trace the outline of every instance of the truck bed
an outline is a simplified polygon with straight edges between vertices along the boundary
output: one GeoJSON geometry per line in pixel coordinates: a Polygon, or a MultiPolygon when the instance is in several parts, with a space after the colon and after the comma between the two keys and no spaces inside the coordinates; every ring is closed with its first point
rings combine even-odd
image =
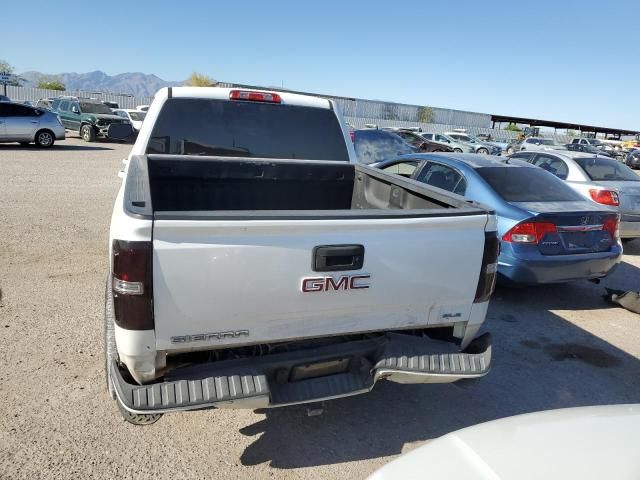
{"type": "Polygon", "coordinates": [[[357,216],[401,216],[470,215],[487,214],[486,210],[466,202],[462,198],[432,189],[416,182],[393,176],[367,166],[343,162],[241,159],[234,158],[160,155],[133,157],[131,167],[138,174],[130,175],[125,193],[125,207],[132,213],[146,215],[155,214],[155,218],[220,217],[223,212],[230,217],[242,218],[272,216],[287,217],[298,214],[326,217],[357,216]]]}

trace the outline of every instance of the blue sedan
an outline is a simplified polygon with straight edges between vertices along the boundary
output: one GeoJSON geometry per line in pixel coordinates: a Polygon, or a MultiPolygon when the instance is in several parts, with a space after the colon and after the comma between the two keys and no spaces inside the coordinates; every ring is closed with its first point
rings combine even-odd
{"type": "Polygon", "coordinates": [[[477,201],[495,210],[498,218],[498,232],[501,239],[501,249],[498,268],[499,278],[506,283],[527,284],[560,283],[583,279],[597,279],[605,276],[621,261],[622,251],[618,230],[619,216],[615,210],[585,199],[549,172],[522,161],[506,158],[472,154],[433,153],[404,155],[372,165],[388,172],[398,174],[462,196],[469,200],[477,201]]]}

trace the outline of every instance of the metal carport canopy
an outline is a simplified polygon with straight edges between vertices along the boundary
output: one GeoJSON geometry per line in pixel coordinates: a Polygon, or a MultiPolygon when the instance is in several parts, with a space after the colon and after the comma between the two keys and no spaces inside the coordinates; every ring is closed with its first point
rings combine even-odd
{"type": "Polygon", "coordinates": [[[584,132],[591,132],[615,135],[640,135],[640,131],[604,127],[555,121],[538,119],[498,115],[493,115],[492,113],[491,118],[495,129],[495,123],[504,123],[527,124],[530,126],[538,126],[549,127],[559,129],[567,129],[578,130],[584,132]]]}

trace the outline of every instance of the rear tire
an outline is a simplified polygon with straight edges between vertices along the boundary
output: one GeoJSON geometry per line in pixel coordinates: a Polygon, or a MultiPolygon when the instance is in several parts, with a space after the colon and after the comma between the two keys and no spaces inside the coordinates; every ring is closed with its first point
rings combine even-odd
{"type": "Polygon", "coordinates": [[[461,153],[463,152],[462,149],[458,148],[454,148],[453,152],[454,151],[456,153],[461,153]]]}
{"type": "Polygon", "coordinates": [[[508,147],[506,151],[507,154],[510,155],[514,153],[514,149],[512,147],[508,147]]]}
{"type": "Polygon", "coordinates": [[[93,127],[92,126],[88,124],[83,124],[80,130],[80,135],[84,141],[89,142],[94,142],[96,137],[95,131],[93,127]]]}
{"type": "Polygon", "coordinates": [[[44,129],[36,132],[35,139],[35,143],[37,147],[42,148],[49,148],[53,146],[55,142],[55,135],[49,130],[44,129]]]}
{"type": "Polygon", "coordinates": [[[487,149],[485,148],[479,148],[477,151],[478,154],[487,154],[489,153],[487,149]]]}
{"type": "Polygon", "coordinates": [[[120,413],[125,420],[130,423],[136,425],[149,425],[154,423],[159,420],[162,414],[135,414],[130,412],[125,409],[117,398],[110,371],[110,366],[113,362],[118,363],[118,357],[115,336],[114,319],[113,294],[111,286],[112,280],[111,274],[109,275],[106,283],[105,302],[104,329],[105,374],[108,392],[112,399],[116,400],[120,413]]]}

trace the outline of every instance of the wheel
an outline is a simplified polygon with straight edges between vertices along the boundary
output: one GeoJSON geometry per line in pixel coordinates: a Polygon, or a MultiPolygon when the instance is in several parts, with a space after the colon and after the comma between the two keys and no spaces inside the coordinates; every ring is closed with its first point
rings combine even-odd
{"type": "Polygon", "coordinates": [[[35,138],[35,142],[38,147],[43,148],[49,148],[54,145],[55,140],[55,136],[51,131],[47,130],[41,130],[36,133],[35,138]]]}
{"type": "Polygon", "coordinates": [[[512,147],[508,147],[506,151],[507,155],[508,153],[509,155],[514,153],[514,149],[512,147]]]}
{"type": "Polygon", "coordinates": [[[462,153],[462,149],[458,148],[454,148],[453,152],[454,151],[456,153],[462,153]]]}
{"type": "Polygon", "coordinates": [[[104,330],[105,375],[105,378],[109,395],[116,401],[119,410],[121,414],[126,421],[135,425],[149,425],[155,423],[163,414],[135,414],[128,411],[121,405],[120,401],[118,401],[111,377],[109,367],[112,361],[118,362],[118,358],[115,337],[113,295],[111,285],[112,279],[110,274],[106,282],[105,301],[104,330]]]}
{"type": "Polygon", "coordinates": [[[87,142],[91,142],[95,141],[95,137],[96,137],[95,131],[92,126],[88,124],[85,124],[81,127],[80,134],[83,140],[87,142]]]}
{"type": "Polygon", "coordinates": [[[489,153],[487,149],[485,148],[479,148],[477,151],[478,154],[487,154],[489,153]]]}
{"type": "Polygon", "coordinates": [[[19,142],[22,147],[26,147],[29,146],[30,142],[19,142]]]}

